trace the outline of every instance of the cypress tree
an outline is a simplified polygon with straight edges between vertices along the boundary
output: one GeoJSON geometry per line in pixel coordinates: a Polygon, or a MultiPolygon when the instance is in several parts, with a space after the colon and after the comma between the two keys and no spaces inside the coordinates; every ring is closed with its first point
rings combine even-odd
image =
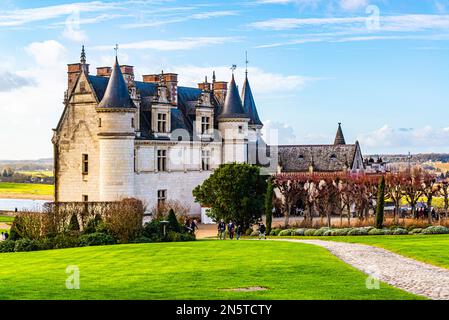
{"type": "Polygon", "coordinates": [[[267,189],[265,197],[265,206],[266,224],[267,232],[268,236],[271,232],[272,226],[272,213],[273,205],[274,187],[273,183],[271,179],[269,179],[268,182],[267,189]]]}
{"type": "Polygon", "coordinates": [[[377,229],[381,229],[383,228],[384,216],[385,194],[385,178],[383,175],[380,179],[379,183],[378,192],[377,202],[376,215],[376,227],[377,229]]]}
{"type": "Polygon", "coordinates": [[[68,229],[70,231],[80,231],[80,226],[78,221],[77,216],[76,214],[72,214],[69,224],[68,229]]]}
{"type": "Polygon", "coordinates": [[[169,222],[169,226],[170,230],[174,231],[175,232],[180,232],[180,228],[179,223],[176,216],[175,211],[174,213],[173,209],[170,209],[168,214],[167,221],[169,222]]]}

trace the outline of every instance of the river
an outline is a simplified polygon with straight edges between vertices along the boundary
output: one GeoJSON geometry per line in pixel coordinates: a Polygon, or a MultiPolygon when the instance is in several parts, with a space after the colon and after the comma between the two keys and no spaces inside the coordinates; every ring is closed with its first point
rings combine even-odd
{"type": "Polygon", "coordinates": [[[48,202],[50,201],[44,200],[40,200],[18,199],[0,199],[0,211],[15,211],[16,207],[19,211],[23,210],[28,211],[28,210],[33,211],[39,211],[44,203],[48,202]]]}

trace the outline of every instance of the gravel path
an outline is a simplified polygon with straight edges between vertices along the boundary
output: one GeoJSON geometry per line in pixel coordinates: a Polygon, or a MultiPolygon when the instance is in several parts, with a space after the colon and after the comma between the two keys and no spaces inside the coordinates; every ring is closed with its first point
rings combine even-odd
{"type": "Polygon", "coordinates": [[[317,240],[302,240],[287,239],[275,241],[283,241],[305,243],[324,247],[341,260],[371,276],[367,279],[367,285],[371,282],[369,279],[376,279],[411,293],[429,298],[435,300],[449,300],[449,270],[441,268],[398,255],[382,248],[359,244],[317,240]]]}

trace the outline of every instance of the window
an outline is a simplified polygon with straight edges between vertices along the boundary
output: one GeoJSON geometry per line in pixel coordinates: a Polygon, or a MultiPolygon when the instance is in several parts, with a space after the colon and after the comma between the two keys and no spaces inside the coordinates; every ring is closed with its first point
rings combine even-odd
{"type": "Polygon", "coordinates": [[[101,127],[102,125],[102,120],[100,117],[98,120],[98,127],[101,127]]]}
{"type": "Polygon", "coordinates": [[[157,167],[158,171],[166,171],[166,161],[167,159],[166,154],[166,150],[158,150],[157,153],[157,167]]]}
{"type": "Polygon", "coordinates": [[[162,113],[158,113],[157,122],[157,129],[159,133],[163,133],[167,132],[167,114],[162,113]]]}
{"type": "Polygon", "coordinates": [[[135,122],[133,117],[131,120],[131,127],[134,128],[135,128],[135,122]]]}
{"type": "Polygon", "coordinates": [[[201,120],[201,134],[203,134],[207,133],[210,128],[210,117],[202,117],[201,120]]]}
{"type": "Polygon", "coordinates": [[[82,173],[83,175],[87,175],[89,170],[88,158],[88,154],[83,154],[82,157],[82,173]]]}
{"type": "Polygon", "coordinates": [[[84,202],[88,202],[88,195],[82,195],[82,201],[84,202]]]}
{"type": "Polygon", "coordinates": [[[208,150],[202,150],[202,170],[205,171],[209,171],[210,169],[210,151],[208,150]]]}
{"type": "Polygon", "coordinates": [[[238,133],[241,134],[243,133],[243,126],[238,126],[238,133]]]}
{"type": "Polygon", "coordinates": [[[330,157],[331,160],[337,160],[337,158],[336,154],[332,154],[330,157]]]}
{"type": "Polygon", "coordinates": [[[158,206],[159,206],[164,204],[166,200],[167,196],[167,190],[158,190],[157,193],[158,200],[157,198],[158,206]]]}

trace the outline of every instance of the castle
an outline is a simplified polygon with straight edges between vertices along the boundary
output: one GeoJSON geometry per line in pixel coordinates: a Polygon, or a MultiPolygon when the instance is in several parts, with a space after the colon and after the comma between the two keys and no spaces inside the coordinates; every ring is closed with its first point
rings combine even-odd
{"type": "Polygon", "coordinates": [[[112,201],[128,197],[140,198],[149,208],[169,199],[178,200],[191,207],[191,212],[196,215],[200,213],[200,206],[193,201],[192,190],[206,179],[221,163],[246,162],[273,168],[271,172],[306,172],[361,171],[364,167],[359,143],[347,146],[340,125],[334,144],[317,146],[267,146],[262,137],[261,131],[263,124],[259,117],[247,73],[241,97],[233,75],[230,83],[217,80],[214,73],[211,84],[206,79],[195,88],[178,86],[178,74],[167,73],[144,75],[142,81],[135,81],[133,66],[120,65],[116,56],[114,67],[98,67],[96,75],[91,75],[83,46],[80,62],[68,65],[68,86],[65,96],[65,106],[53,136],[55,167],[55,202],[82,201],[112,201]]]}

